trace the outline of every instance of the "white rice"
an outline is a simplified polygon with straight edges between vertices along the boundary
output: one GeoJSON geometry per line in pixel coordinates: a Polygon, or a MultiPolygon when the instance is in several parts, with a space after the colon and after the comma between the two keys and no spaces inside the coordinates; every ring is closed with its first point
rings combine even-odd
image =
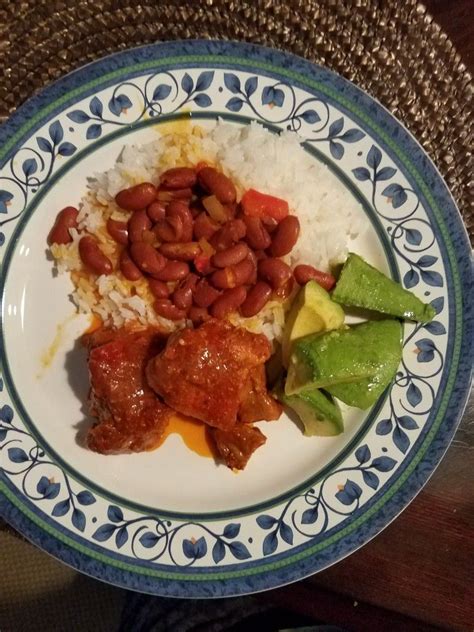
{"type": "MultiPolygon", "coordinates": [[[[358,235],[362,227],[363,211],[351,194],[325,165],[317,161],[304,150],[297,135],[286,131],[277,136],[255,122],[245,127],[219,122],[204,131],[196,127],[187,134],[164,134],[152,142],[139,146],[125,146],[115,166],[107,171],[95,175],[89,186],[89,192],[80,202],[79,228],[97,236],[105,253],[113,259],[115,248],[105,230],[106,219],[111,216],[120,220],[129,217],[115,206],[114,197],[120,190],[144,181],[158,183],[160,172],[173,166],[193,165],[203,160],[213,163],[233,180],[241,194],[249,187],[284,199],[289,203],[290,212],[298,216],[301,226],[300,237],[289,258],[291,264],[305,263],[327,271],[331,265],[344,261],[350,240],[358,235]]],[[[117,275],[95,279],[77,281],[73,299],[80,311],[88,313],[95,312],[105,322],[119,326],[130,320],[163,325],[171,331],[177,324],[158,317],[152,309],[145,282],[135,286],[117,275]]],[[[232,320],[253,330],[264,333],[271,339],[281,337],[285,305],[272,301],[258,317],[245,320],[235,315],[232,320]]],[[[59,271],[78,271],[82,269],[77,249],[79,233],[72,230],[73,243],[67,246],[52,246],[59,271]]]]}

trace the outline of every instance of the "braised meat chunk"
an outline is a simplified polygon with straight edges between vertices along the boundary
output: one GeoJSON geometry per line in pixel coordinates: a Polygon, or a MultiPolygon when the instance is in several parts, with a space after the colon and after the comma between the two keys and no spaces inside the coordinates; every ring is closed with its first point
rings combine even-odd
{"type": "Polygon", "coordinates": [[[185,329],[171,336],[164,351],[151,360],[147,369],[148,382],[168,405],[180,413],[200,419],[211,426],[226,430],[232,428],[236,423],[240,407],[249,392],[249,378],[252,371],[263,364],[270,356],[271,351],[270,344],[264,335],[251,333],[241,328],[235,327],[224,321],[212,319],[195,330],[185,329]]]}
{"type": "Polygon", "coordinates": [[[86,338],[85,342],[89,349],[90,395],[90,411],[99,421],[88,431],[87,442],[90,449],[103,454],[144,451],[156,447],[164,432],[172,412],[158,397],[146,382],[145,368],[148,362],[160,349],[164,343],[155,329],[130,330],[102,329],[86,338]]]}
{"type": "Polygon", "coordinates": [[[264,365],[260,365],[250,370],[238,414],[239,420],[245,423],[251,423],[256,421],[265,420],[269,421],[278,419],[282,412],[282,406],[267,392],[265,368],[264,365]]]}
{"type": "Polygon", "coordinates": [[[241,470],[244,469],[252,453],[266,442],[266,438],[259,429],[248,424],[237,424],[231,430],[223,430],[216,428],[211,429],[212,436],[214,440],[218,453],[224,462],[229,468],[241,470]]]}

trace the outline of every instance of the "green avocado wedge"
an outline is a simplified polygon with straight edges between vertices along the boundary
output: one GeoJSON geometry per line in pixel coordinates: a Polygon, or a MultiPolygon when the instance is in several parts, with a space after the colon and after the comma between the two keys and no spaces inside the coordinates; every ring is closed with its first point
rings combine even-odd
{"type": "Polygon", "coordinates": [[[317,389],[290,396],[285,395],[281,388],[275,394],[280,401],[294,411],[304,426],[304,436],[335,436],[342,433],[344,429],[342,415],[338,404],[327,394],[317,389]]]}
{"type": "Polygon", "coordinates": [[[435,309],[430,305],[424,303],[411,292],[403,288],[397,283],[369,264],[357,254],[350,253],[343,267],[338,281],[330,298],[344,306],[364,308],[397,317],[426,323],[431,321],[435,315],[435,309]]]}
{"type": "MultiPolygon", "coordinates": [[[[299,339],[294,342],[285,385],[286,396],[323,387],[328,390],[337,385],[356,383],[362,383],[364,392],[369,391],[368,385],[385,383],[389,374],[391,379],[393,366],[397,366],[401,358],[401,349],[402,327],[399,321],[391,319],[368,322],[320,334],[315,334],[299,339]],[[391,368],[384,368],[388,363],[391,368]]],[[[370,392],[376,389],[370,386],[370,392]]]]}

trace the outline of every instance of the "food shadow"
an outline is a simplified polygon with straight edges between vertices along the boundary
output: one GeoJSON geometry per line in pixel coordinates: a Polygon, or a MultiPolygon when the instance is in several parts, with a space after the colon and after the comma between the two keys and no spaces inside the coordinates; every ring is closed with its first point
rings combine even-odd
{"type": "Polygon", "coordinates": [[[65,367],[67,374],[68,383],[74,394],[82,404],[80,410],[84,417],[73,427],[77,430],[76,437],[76,443],[82,447],[86,448],[86,438],[87,432],[94,422],[93,418],[89,415],[88,399],[90,386],[89,381],[89,375],[87,361],[87,350],[79,338],[75,343],[72,349],[67,352],[65,362],[65,367]]]}

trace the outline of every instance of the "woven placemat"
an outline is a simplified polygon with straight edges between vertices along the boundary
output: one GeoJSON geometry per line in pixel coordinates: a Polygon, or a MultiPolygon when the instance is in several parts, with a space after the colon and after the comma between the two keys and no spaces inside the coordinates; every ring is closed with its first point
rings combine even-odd
{"type": "Polygon", "coordinates": [[[472,239],[474,239],[474,201],[472,193],[472,79],[450,41],[421,5],[414,0],[209,0],[136,2],[132,0],[18,0],[14,2],[0,2],[0,65],[4,70],[4,78],[0,85],[0,121],[5,120],[24,100],[53,80],[82,65],[112,52],[143,44],[169,39],[204,38],[243,40],[287,50],[333,69],[360,86],[375,97],[409,128],[435,162],[446,180],[460,208],[472,239]]]}

